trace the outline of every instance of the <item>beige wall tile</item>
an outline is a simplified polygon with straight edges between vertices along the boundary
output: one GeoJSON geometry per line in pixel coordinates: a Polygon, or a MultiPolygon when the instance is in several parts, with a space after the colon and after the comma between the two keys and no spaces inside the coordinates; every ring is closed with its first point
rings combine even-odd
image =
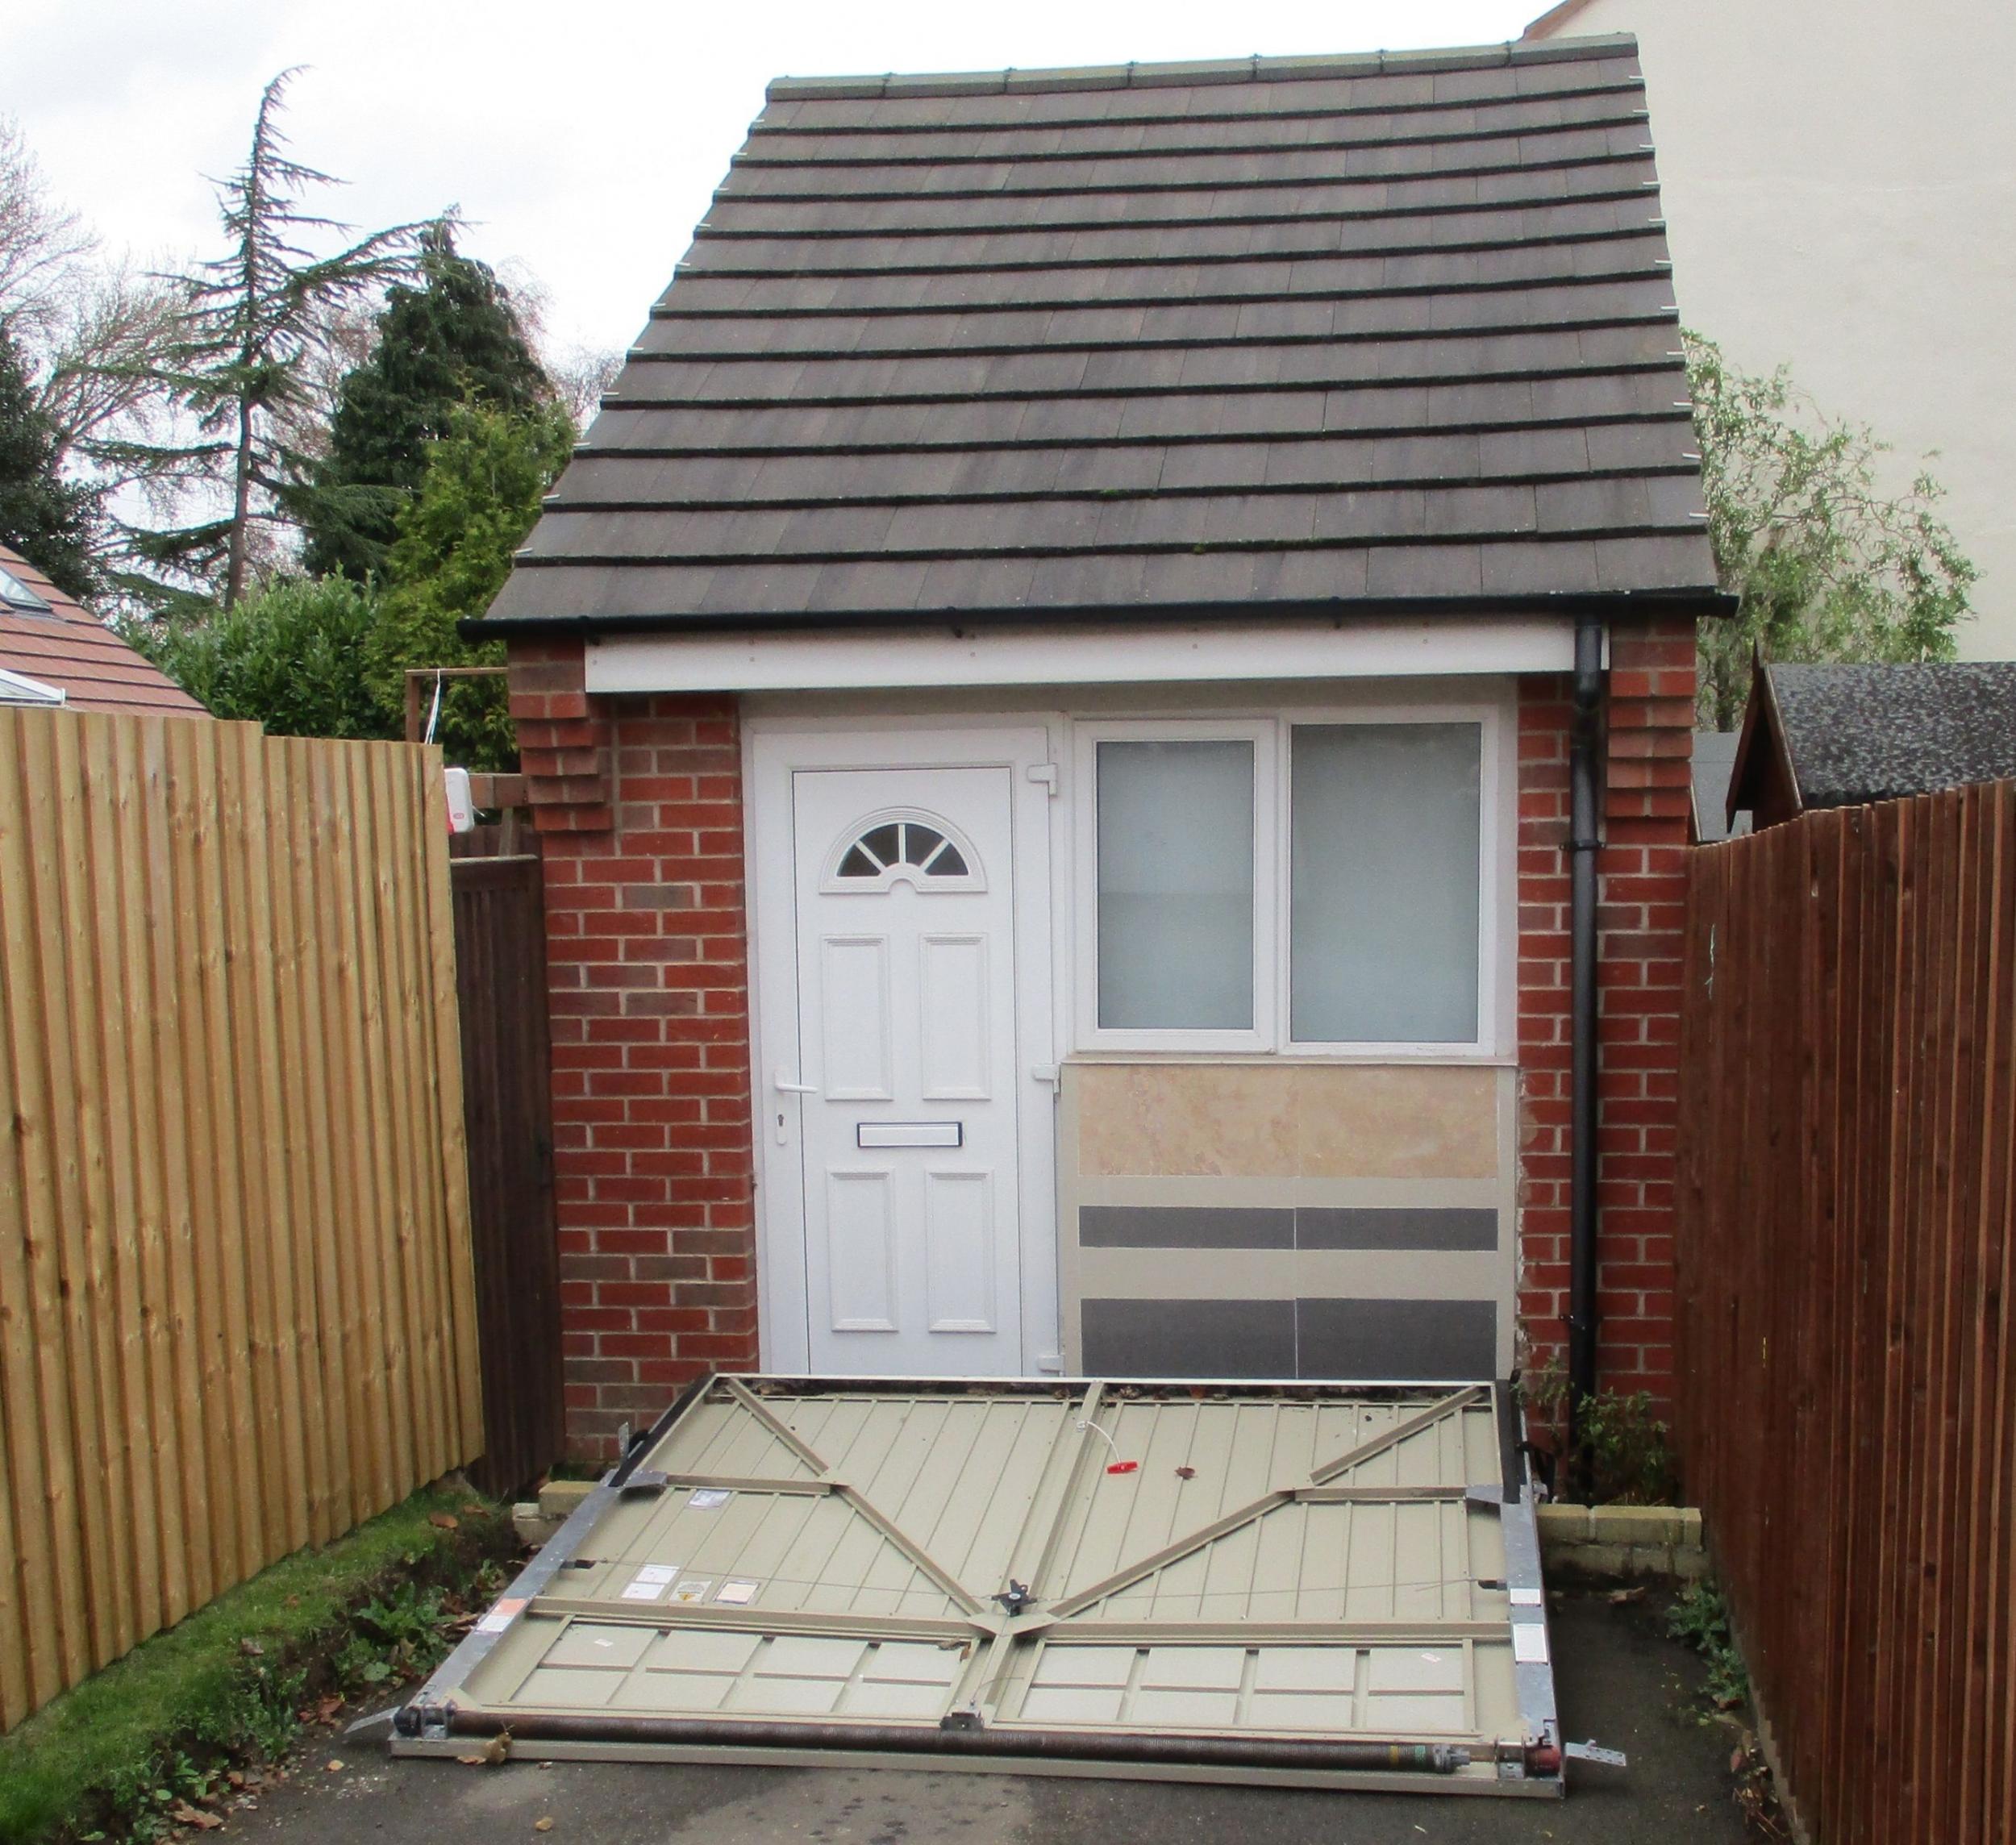
{"type": "Polygon", "coordinates": [[[1264,1065],[1158,1064],[1135,1065],[1087,1064],[1077,1067],[1081,1171],[1088,1176],[1224,1175],[1290,1177],[1297,1172],[1293,1071],[1264,1065]]]}
{"type": "Polygon", "coordinates": [[[1298,1171],[1304,1177],[1413,1178],[1488,1178],[1497,1173],[1497,1072],[1491,1068],[1441,1066],[1315,1066],[1295,1070],[1298,1171]]]}
{"type": "Polygon", "coordinates": [[[1497,1072],[1486,1067],[1334,1065],[1273,1064],[1081,1064],[1073,1068],[1079,1141],[1077,1171],[1085,1177],[1223,1177],[1385,1180],[1489,1180],[1498,1173],[1497,1072]]]}

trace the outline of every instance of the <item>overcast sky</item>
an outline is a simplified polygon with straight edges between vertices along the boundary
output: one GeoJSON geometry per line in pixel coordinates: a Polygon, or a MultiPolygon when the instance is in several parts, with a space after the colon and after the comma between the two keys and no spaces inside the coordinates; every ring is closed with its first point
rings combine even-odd
{"type": "Polygon", "coordinates": [[[464,247],[512,275],[530,272],[547,291],[548,328],[559,346],[623,347],[642,326],[774,76],[996,69],[1484,44],[1515,36],[1548,0],[1267,0],[1243,7],[1212,0],[1019,0],[985,6],[873,0],[15,0],[0,8],[0,112],[15,115],[55,189],[106,241],[150,264],[214,248],[218,236],[210,176],[241,160],[260,86],[281,68],[303,65],[287,121],[298,157],[352,182],[333,198],[335,214],[371,228],[460,206],[472,227],[464,247]]]}

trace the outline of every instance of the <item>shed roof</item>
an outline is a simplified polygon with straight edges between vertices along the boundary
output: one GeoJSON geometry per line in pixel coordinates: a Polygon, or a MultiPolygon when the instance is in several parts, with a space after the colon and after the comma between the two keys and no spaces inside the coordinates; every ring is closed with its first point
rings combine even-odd
{"type": "Polygon", "coordinates": [[[722,627],[1011,617],[1422,609],[1718,606],[1635,42],[1620,38],[1435,52],[908,78],[780,80],[482,630],[552,626],[722,627]]]}
{"type": "Polygon", "coordinates": [[[67,708],[81,710],[137,712],[198,716],[208,714],[202,706],[18,553],[0,545],[0,568],[31,592],[44,606],[43,611],[19,610],[0,600],[0,667],[65,692],[67,708]]]}
{"type": "MultiPolygon", "coordinates": [[[[1919,794],[1964,784],[2016,777],[2016,662],[1768,665],[1768,690],[1801,807],[1807,810],[1860,804],[1919,794]]],[[[1741,797],[1749,764],[1768,746],[1752,736],[1760,726],[1747,721],[1730,799],[1741,797]]]]}

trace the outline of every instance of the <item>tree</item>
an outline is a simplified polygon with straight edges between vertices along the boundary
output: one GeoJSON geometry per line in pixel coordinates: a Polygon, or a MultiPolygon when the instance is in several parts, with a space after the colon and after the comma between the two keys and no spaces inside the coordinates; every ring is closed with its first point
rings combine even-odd
{"type": "Polygon", "coordinates": [[[1744,708],[1753,658],[1790,661],[1908,661],[1952,659],[1956,625],[1969,613],[1968,592],[1976,573],[1935,510],[1944,490],[1923,470],[1905,494],[1886,496],[1876,485],[1878,460],[1888,449],[1868,427],[1801,413],[1789,371],[1782,366],[1768,378],[1749,377],[1731,365],[1714,343],[1689,334],[1685,343],[1712,542],[1720,586],[1740,598],[1734,618],[1699,624],[1697,720],[1716,729],[1733,728],[1744,708]]]}
{"type": "Polygon", "coordinates": [[[0,323],[19,341],[32,334],[42,319],[56,313],[77,260],[89,254],[94,244],[74,214],[51,198],[46,180],[12,116],[0,116],[0,323]]]}
{"type": "MultiPolygon", "coordinates": [[[[370,672],[377,695],[389,705],[401,700],[407,668],[502,663],[502,644],[469,645],[457,633],[458,621],[483,614],[509,574],[511,557],[532,527],[543,496],[568,460],[576,431],[564,409],[549,405],[526,417],[477,406],[455,410],[448,435],[431,444],[419,489],[398,519],[398,536],[388,556],[388,589],[371,644],[370,672]]],[[[444,683],[438,737],[455,761],[478,768],[509,768],[515,761],[515,747],[502,681],[482,681],[444,683]]]]}
{"type": "Polygon", "coordinates": [[[402,508],[421,485],[430,442],[447,435],[456,408],[474,404],[514,414],[529,414],[552,398],[553,389],[531,351],[510,295],[488,267],[456,252],[451,224],[429,226],[422,239],[418,287],[395,282],[376,322],[376,338],[369,358],[343,379],[326,451],[313,472],[313,490],[303,508],[306,567],[317,573],[336,571],[360,578],[383,572],[402,508]]]}
{"type": "Polygon", "coordinates": [[[81,599],[95,588],[90,552],[95,506],[90,489],[63,481],[59,473],[60,447],[56,429],[37,399],[19,352],[3,321],[0,323],[0,539],[27,558],[66,593],[81,599]]]}
{"type": "Polygon", "coordinates": [[[153,381],[191,424],[176,441],[131,444],[130,459],[188,487],[214,493],[219,504],[212,515],[141,535],[140,550],[155,565],[219,592],[227,609],[244,595],[255,558],[301,502],[305,464],[300,423],[315,407],[308,380],[309,361],[330,344],[332,322],[344,307],[410,270],[419,226],[409,223],[377,231],[323,257],[310,253],[304,239],[353,228],[304,210],[302,199],[310,189],[337,183],[328,175],[289,158],[278,121],[292,70],[274,77],[263,91],[245,165],[219,186],[220,214],[231,248],[185,280],[188,294],[168,350],[151,372],[153,381]]]}
{"type": "Polygon", "coordinates": [[[339,578],[314,580],[279,577],[224,610],[212,605],[127,626],[124,631],[134,645],[219,718],[257,721],[273,734],[344,738],[388,738],[402,735],[403,710],[380,699],[366,674],[367,652],[381,611],[370,590],[339,578]]]}

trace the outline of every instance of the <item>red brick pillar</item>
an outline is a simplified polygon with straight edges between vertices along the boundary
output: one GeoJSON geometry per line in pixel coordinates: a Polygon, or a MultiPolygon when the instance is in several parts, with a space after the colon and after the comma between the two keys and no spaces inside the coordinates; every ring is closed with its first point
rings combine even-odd
{"type": "MultiPolygon", "coordinates": [[[[1599,1385],[1670,1403],[1672,1379],[1673,1250],[1681,983],[1694,685],[1694,640],[1691,620],[1615,626],[1611,632],[1597,898],[1599,1022],[1599,1385]]],[[[1518,968],[1521,1081],[1520,1311],[1529,1366],[1564,1358],[1569,1288],[1570,1087],[1569,877],[1567,859],[1570,690],[1564,676],[1523,679],[1519,689],[1518,968]]]]}
{"type": "Polygon", "coordinates": [[[748,986],[739,721],[732,699],[694,696],[604,698],[585,694],[579,644],[533,643],[511,648],[511,706],[544,860],[569,1443],[582,1457],[607,1457],[621,1422],[640,1426],[664,1407],[680,1385],[705,1368],[753,1368],[756,1351],[748,986]]]}

